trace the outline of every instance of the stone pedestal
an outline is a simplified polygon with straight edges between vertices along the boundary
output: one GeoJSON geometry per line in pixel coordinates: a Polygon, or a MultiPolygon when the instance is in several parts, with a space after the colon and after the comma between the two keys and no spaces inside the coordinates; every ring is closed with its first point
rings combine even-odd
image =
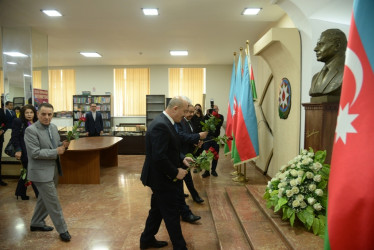
{"type": "Polygon", "coordinates": [[[305,109],[305,124],[304,147],[306,149],[313,148],[314,151],[323,150],[327,150],[326,163],[330,164],[334,137],[335,133],[339,103],[321,103],[317,104],[313,103],[305,103],[301,105],[303,105],[305,109]]]}

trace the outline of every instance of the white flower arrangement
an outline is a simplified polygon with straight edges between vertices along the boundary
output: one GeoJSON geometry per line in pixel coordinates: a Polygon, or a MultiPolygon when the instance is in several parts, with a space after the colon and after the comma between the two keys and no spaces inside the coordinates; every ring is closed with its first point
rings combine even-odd
{"type": "Polygon", "coordinates": [[[274,212],[282,211],[284,220],[289,219],[292,227],[294,223],[296,217],[305,225],[308,230],[312,229],[315,234],[323,237],[326,223],[327,185],[330,168],[329,164],[324,164],[326,155],[326,151],[317,151],[315,154],[312,149],[308,150],[303,149],[300,154],[293,159],[289,161],[287,165],[282,166],[279,172],[268,183],[264,197],[267,201],[267,208],[274,207],[274,212]]]}

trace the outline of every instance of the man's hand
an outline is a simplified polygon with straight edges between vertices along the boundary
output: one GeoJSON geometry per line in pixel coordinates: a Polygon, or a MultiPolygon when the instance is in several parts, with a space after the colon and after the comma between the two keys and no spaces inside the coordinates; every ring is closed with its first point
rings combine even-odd
{"type": "Polygon", "coordinates": [[[22,151],[19,151],[15,153],[15,157],[17,160],[21,160],[20,159],[22,155],[22,151]]]}
{"type": "Polygon", "coordinates": [[[178,168],[178,173],[176,177],[177,179],[182,180],[186,175],[188,173],[187,170],[181,169],[183,168],[178,168]]]}
{"type": "Polygon", "coordinates": [[[185,157],[183,160],[183,164],[188,167],[190,167],[190,163],[196,162],[190,157],[185,157]]]}
{"type": "Polygon", "coordinates": [[[200,148],[201,148],[202,144],[203,146],[204,141],[200,140],[197,146],[200,148]]]}
{"type": "Polygon", "coordinates": [[[201,132],[199,133],[200,137],[200,139],[205,139],[207,137],[208,133],[207,131],[205,132],[201,132]]]}
{"type": "Polygon", "coordinates": [[[89,134],[89,132],[85,132],[87,133],[84,135],[88,136],[89,134]]]}
{"type": "Polygon", "coordinates": [[[4,132],[5,131],[1,129],[0,131],[0,135],[2,135],[4,132]]]}
{"type": "Polygon", "coordinates": [[[104,132],[102,131],[100,131],[100,136],[102,136],[104,132]]]}
{"type": "Polygon", "coordinates": [[[63,144],[62,146],[58,147],[57,148],[57,154],[60,155],[64,154],[65,150],[65,148],[63,144]]]}
{"type": "Polygon", "coordinates": [[[64,147],[67,148],[69,147],[70,143],[69,141],[65,140],[62,142],[64,147]]]}

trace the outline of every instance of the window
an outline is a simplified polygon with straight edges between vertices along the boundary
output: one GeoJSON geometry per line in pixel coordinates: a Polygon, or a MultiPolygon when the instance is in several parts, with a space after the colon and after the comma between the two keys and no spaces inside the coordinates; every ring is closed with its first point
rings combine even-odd
{"type": "Polygon", "coordinates": [[[180,95],[187,96],[191,101],[193,105],[197,103],[203,104],[203,95],[205,91],[205,79],[206,73],[205,75],[206,68],[169,68],[169,97],[180,96],[180,95]]]}
{"type": "Polygon", "coordinates": [[[150,72],[149,68],[121,68],[119,69],[114,69],[114,116],[145,116],[146,112],[146,97],[150,92],[150,72]]]}
{"type": "Polygon", "coordinates": [[[67,69],[65,70],[49,70],[49,101],[54,107],[54,112],[60,111],[64,111],[73,110],[73,96],[76,91],[75,74],[75,70],[71,69],[67,69]]]}

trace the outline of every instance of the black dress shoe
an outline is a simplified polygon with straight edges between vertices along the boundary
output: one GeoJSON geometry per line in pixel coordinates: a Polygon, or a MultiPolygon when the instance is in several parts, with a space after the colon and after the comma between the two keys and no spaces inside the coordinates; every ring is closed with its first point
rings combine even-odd
{"type": "Polygon", "coordinates": [[[197,196],[192,198],[194,199],[193,200],[198,203],[201,203],[205,201],[201,198],[202,197],[197,196]]]}
{"type": "Polygon", "coordinates": [[[192,223],[202,218],[199,216],[197,216],[191,213],[192,214],[190,214],[186,217],[182,217],[182,220],[186,222],[192,223]]]}
{"type": "Polygon", "coordinates": [[[1,186],[6,186],[9,185],[1,180],[0,183],[1,186]]]}
{"type": "Polygon", "coordinates": [[[202,175],[203,178],[207,178],[206,177],[210,176],[210,175],[209,171],[205,171],[202,175]]]}
{"type": "Polygon", "coordinates": [[[218,176],[217,172],[216,171],[212,171],[211,174],[216,177],[218,176]]]}
{"type": "Polygon", "coordinates": [[[71,237],[68,231],[64,232],[66,233],[61,233],[60,235],[60,239],[65,242],[69,242],[71,238],[71,237]]]}
{"type": "Polygon", "coordinates": [[[166,246],[169,244],[165,241],[161,241],[153,240],[155,241],[145,242],[140,242],[140,247],[141,249],[156,248],[161,248],[166,246]]]}
{"type": "Polygon", "coordinates": [[[30,226],[30,231],[52,231],[54,228],[50,226],[45,226],[47,225],[40,227],[34,226],[30,226]]]}
{"type": "Polygon", "coordinates": [[[186,198],[189,197],[189,194],[184,194],[185,199],[186,198]]]}

